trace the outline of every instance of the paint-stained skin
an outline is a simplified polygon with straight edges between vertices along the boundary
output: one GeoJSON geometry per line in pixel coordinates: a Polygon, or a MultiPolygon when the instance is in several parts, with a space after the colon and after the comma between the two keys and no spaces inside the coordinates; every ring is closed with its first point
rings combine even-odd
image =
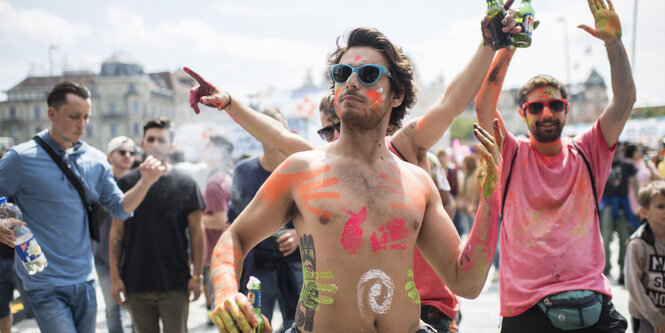
{"type": "Polygon", "coordinates": [[[362,244],[363,228],[362,230],[361,225],[367,218],[367,208],[363,207],[358,213],[353,213],[355,212],[345,210],[350,216],[345,224],[341,239],[341,244],[346,250],[349,254],[355,254],[362,244]]]}
{"type": "Polygon", "coordinates": [[[336,192],[315,192],[315,191],[337,184],[338,178],[325,178],[321,180],[314,179],[326,173],[330,170],[330,166],[324,166],[311,171],[305,171],[292,174],[283,174],[282,170],[287,167],[290,161],[288,160],[275,170],[271,175],[257,194],[258,199],[267,203],[276,204],[283,195],[295,184],[297,194],[299,195],[304,204],[304,208],[317,215],[325,220],[330,220],[333,213],[313,207],[308,202],[312,200],[331,199],[336,199],[340,198],[340,194],[336,192]]]}
{"type": "Polygon", "coordinates": [[[402,181],[390,174],[384,172],[380,173],[380,177],[388,182],[388,184],[382,184],[381,188],[390,192],[396,194],[400,197],[405,197],[405,202],[392,203],[388,204],[391,209],[403,209],[414,208],[419,211],[424,211],[426,204],[426,197],[430,190],[426,185],[427,184],[426,179],[420,175],[417,176],[409,173],[401,173],[395,164],[391,162],[387,164],[393,170],[392,174],[404,177],[402,181]]]}
{"type": "Polygon", "coordinates": [[[372,269],[361,276],[361,277],[358,283],[358,304],[361,316],[366,319],[367,308],[368,306],[370,311],[376,314],[383,314],[387,313],[391,305],[394,292],[394,284],[391,278],[383,271],[379,269],[372,269]]]}
{"type": "Polygon", "coordinates": [[[393,249],[398,249],[402,250],[406,249],[406,236],[408,235],[409,229],[404,226],[405,224],[404,220],[400,219],[395,219],[385,222],[385,228],[383,224],[379,226],[379,235],[376,231],[371,235],[370,239],[372,246],[372,251],[375,252],[380,250],[384,250],[388,248],[393,249]]]}
{"type": "Polygon", "coordinates": [[[335,294],[338,290],[336,285],[332,283],[322,283],[316,281],[323,279],[330,280],[334,279],[334,275],[331,271],[317,272],[316,267],[316,253],[313,236],[308,234],[303,234],[300,239],[300,248],[302,260],[303,274],[303,283],[295,320],[297,326],[308,332],[313,331],[314,317],[319,308],[319,304],[332,304],[334,301],[333,297],[320,295],[320,293],[324,293],[335,294]]]}
{"type": "Polygon", "coordinates": [[[366,95],[369,101],[370,105],[370,109],[375,112],[377,112],[378,111],[380,106],[383,102],[383,97],[379,91],[375,90],[370,90],[366,92],[366,95]]]}
{"type": "Polygon", "coordinates": [[[408,297],[416,304],[420,304],[421,303],[418,291],[417,290],[414,279],[414,274],[412,269],[408,269],[407,272],[408,281],[405,284],[404,290],[408,293],[408,297]]]}
{"type": "Polygon", "coordinates": [[[238,264],[242,263],[242,256],[239,249],[228,246],[216,246],[213,251],[212,257],[215,259],[211,268],[211,281],[215,286],[224,285],[225,287],[215,293],[215,300],[217,304],[220,304],[225,297],[236,292],[236,287],[238,283],[238,279],[235,275],[235,271],[238,264]],[[234,261],[225,260],[222,258],[230,258],[234,261]]]}

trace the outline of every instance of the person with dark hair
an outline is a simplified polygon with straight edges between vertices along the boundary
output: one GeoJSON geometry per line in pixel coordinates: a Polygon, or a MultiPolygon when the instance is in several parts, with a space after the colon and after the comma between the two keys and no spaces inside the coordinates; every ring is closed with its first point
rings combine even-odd
{"type": "MultiPolygon", "coordinates": [[[[490,46],[492,42],[486,18],[481,22],[484,41],[469,63],[458,76],[453,79],[440,99],[428,110],[424,116],[413,119],[404,128],[399,129],[401,118],[393,118],[389,127],[385,144],[390,151],[404,160],[419,166],[424,170],[431,171],[426,152],[438,141],[454,120],[471,102],[491,61],[494,51],[490,46]]],[[[314,149],[313,145],[300,137],[282,129],[274,122],[266,119],[237,101],[232,100],[230,94],[219,90],[188,68],[183,69],[201,84],[192,89],[190,95],[190,105],[198,112],[198,103],[225,110],[252,135],[260,141],[273,146],[287,156],[300,151],[314,149]]],[[[414,268],[414,277],[422,302],[422,319],[436,328],[440,332],[457,332],[456,322],[459,311],[459,304],[456,298],[416,249],[414,268]]],[[[395,117],[403,117],[407,106],[415,102],[416,91],[412,76],[413,72],[410,62],[400,49],[390,45],[384,37],[371,28],[362,28],[353,31],[355,44],[367,42],[371,45],[379,44],[381,48],[392,52],[392,58],[398,67],[400,88],[408,95],[408,101],[394,111],[395,117]],[[379,36],[375,44],[370,39],[362,37],[363,34],[370,36],[379,36]]],[[[334,104],[338,96],[331,94],[322,99],[320,106],[322,127],[318,132],[322,139],[331,142],[339,138],[341,122],[335,111],[334,104]]],[[[503,22],[505,31],[515,34],[520,31],[510,13],[503,22]]],[[[443,192],[446,206],[450,207],[453,203],[448,192],[443,192]]],[[[507,1],[505,6],[509,8],[513,1],[507,1]]],[[[371,74],[371,69],[363,74],[371,74]]]]}
{"type": "Polygon", "coordinates": [[[231,196],[231,185],[232,181],[231,176],[231,156],[234,145],[228,138],[218,133],[214,133],[208,136],[208,140],[202,153],[202,158],[209,170],[209,174],[204,188],[203,197],[206,206],[201,219],[204,236],[204,260],[203,267],[204,293],[206,301],[207,317],[209,325],[214,325],[211,319],[214,294],[212,288],[209,278],[209,274],[211,255],[219,237],[227,226],[227,215],[228,207],[231,196]]]}
{"type": "MultiPolygon", "coordinates": [[[[170,120],[162,117],[148,121],[143,127],[144,131],[141,146],[145,153],[161,161],[166,167],[166,172],[150,189],[132,217],[125,220],[114,218],[109,239],[111,290],[114,301],[127,307],[137,332],[159,332],[160,320],[166,332],[186,332],[190,301],[198,299],[203,288],[203,238],[201,218],[205,204],[194,179],[175,170],[167,159],[173,148],[174,131],[170,120]],[[193,273],[189,270],[188,245],[191,250],[193,273]]],[[[138,181],[138,171],[131,171],[118,179],[119,188],[126,191],[138,181]]]]}
{"type": "MultiPolygon", "coordinates": [[[[399,159],[384,143],[389,124],[398,124],[403,116],[391,117],[393,109],[403,104],[404,96],[414,94],[414,87],[395,87],[386,71],[391,71],[389,60],[381,51],[372,47],[355,46],[345,49],[338,62],[353,69],[350,76],[335,75],[335,109],[342,122],[340,139],[320,148],[291,155],[270,175],[253,200],[221,237],[212,256],[211,275],[216,293],[216,308],[213,319],[221,330],[233,331],[236,323],[244,333],[257,324],[257,317],[247,311],[249,300],[239,290],[238,276],[242,259],[250,248],[292,219],[299,236],[304,280],[294,325],[290,331],[360,331],[365,329],[400,332],[430,331],[419,321],[420,299],[413,278],[413,257],[416,243],[438,272],[453,290],[466,297],[476,297],[484,284],[496,243],[496,225],[498,210],[498,190],[493,181],[501,168],[497,145],[487,132],[475,131],[482,144],[483,166],[484,173],[480,180],[484,196],[477,216],[476,227],[467,244],[462,243],[443,207],[436,188],[427,171],[399,159]],[[355,75],[358,68],[371,68],[376,71],[355,75]]],[[[376,39],[386,38],[378,32],[376,39]]]]}
{"type": "MultiPolygon", "coordinates": [[[[636,98],[636,91],[630,67],[621,38],[621,23],[610,0],[587,0],[595,22],[595,29],[582,24],[579,27],[604,42],[610,64],[613,98],[598,119],[588,131],[574,138],[562,137],[561,133],[571,106],[568,100],[565,85],[548,75],[538,75],[527,82],[519,92],[519,113],[529,130],[530,138],[518,138],[508,132],[500,152],[505,162],[500,179],[503,196],[502,221],[500,235],[500,285],[502,332],[560,332],[564,329],[579,332],[625,332],[627,321],[616,310],[612,302],[609,280],[603,275],[605,259],[597,205],[608,177],[613,153],[636,98]]],[[[499,52],[477,96],[475,105],[479,124],[485,129],[492,128],[492,119],[501,118],[497,105],[506,71],[515,50],[506,49],[499,52]]]]}
{"type": "Polygon", "coordinates": [[[38,325],[44,332],[95,332],[97,306],[95,293],[94,274],[87,206],[97,202],[113,217],[128,218],[139,205],[153,183],[159,179],[164,171],[162,163],[149,156],[136,172],[139,179],[136,185],[123,194],[114,180],[112,171],[104,153],[80,140],[88,124],[91,113],[90,95],[86,88],[74,82],[63,82],[54,86],[47,98],[50,128],[37,134],[34,139],[13,147],[0,161],[0,196],[12,196],[23,213],[24,222],[13,219],[0,222],[0,242],[13,248],[15,237],[7,225],[27,224],[38,241],[48,260],[48,265],[43,271],[30,276],[17,257],[17,271],[24,285],[38,325]],[[80,180],[87,201],[85,205],[76,189],[65,174],[64,168],[68,168],[80,180]],[[61,161],[56,163],[45,149],[51,150],[61,161]]]}

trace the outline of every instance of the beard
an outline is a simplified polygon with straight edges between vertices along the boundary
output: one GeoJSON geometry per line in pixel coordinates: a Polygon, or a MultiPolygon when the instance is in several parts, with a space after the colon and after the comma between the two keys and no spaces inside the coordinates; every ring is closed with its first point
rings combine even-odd
{"type": "MultiPolygon", "coordinates": [[[[352,103],[352,105],[346,105],[346,103],[340,103],[340,110],[338,114],[344,126],[351,129],[366,130],[373,129],[380,125],[381,122],[387,111],[387,105],[379,105],[378,110],[372,110],[366,98],[356,94],[351,94],[347,93],[346,95],[352,95],[358,98],[359,100],[352,103]]],[[[344,96],[340,96],[341,100],[344,96]]]]}
{"type": "Polygon", "coordinates": [[[560,138],[563,128],[563,123],[559,119],[553,118],[555,119],[549,119],[545,121],[537,121],[534,128],[530,128],[531,135],[539,142],[548,143],[556,141],[560,138]],[[543,129],[544,126],[548,126],[550,128],[543,129]]]}

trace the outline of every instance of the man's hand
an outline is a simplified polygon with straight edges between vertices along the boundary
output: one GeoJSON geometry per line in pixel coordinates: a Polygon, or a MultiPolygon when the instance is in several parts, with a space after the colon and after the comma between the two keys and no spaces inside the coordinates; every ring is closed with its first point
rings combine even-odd
{"type": "Polygon", "coordinates": [[[595,37],[604,41],[605,45],[609,45],[621,38],[622,34],[622,30],[620,21],[611,1],[612,0],[607,0],[607,5],[605,4],[605,0],[587,0],[590,9],[595,21],[595,29],[583,24],[577,26],[595,37]]]}
{"type": "MultiPolygon", "coordinates": [[[[503,27],[501,31],[510,33],[511,35],[515,35],[519,33],[522,29],[520,25],[515,21],[513,12],[509,10],[514,1],[515,0],[509,0],[505,2],[504,7],[507,13],[502,22],[503,27]]],[[[481,29],[482,35],[486,45],[488,45],[493,48],[493,39],[489,27],[490,23],[489,19],[486,15],[481,22],[481,29]]]]}
{"type": "Polygon", "coordinates": [[[4,244],[14,249],[16,239],[13,232],[10,227],[14,225],[26,225],[26,223],[14,218],[10,218],[6,219],[0,219],[0,243],[4,244]]]}
{"type": "MultiPolygon", "coordinates": [[[[220,332],[234,332],[252,333],[254,328],[258,326],[258,319],[255,314],[252,305],[244,294],[240,293],[236,293],[225,298],[221,303],[216,306],[212,314],[212,319],[220,332]]],[[[265,324],[265,332],[272,332],[272,329],[266,317],[262,314],[265,324]]]]}
{"type": "Polygon", "coordinates": [[[493,123],[494,131],[494,138],[481,127],[474,123],[474,134],[482,145],[475,144],[474,147],[481,157],[481,166],[478,175],[478,185],[480,189],[481,197],[481,201],[489,204],[490,199],[497,191],[499,186],[502,164],[501,148],[503,143],[505,128],[499,124],[499,119],[495,118],[493,123]]]}
{"type": "Polygon", "coordinates": [[[231,98],[229,94],[225,92],[220,92],[215,86],[204,79],[197,73],[187,67],[183,67],[184,71],[200,84],[190,90],[189,104],[198,115],[200,112],[198,105],[200,103],[218,109],[225,109],[231,102],[231,98]]]}
{"type": "Polygon", "coordinates": [[[187,294],[190,302],[194,302],[195,301],[199,298],[204,287],[203,284],[203,280],[192,277],[189,281],[188,284],[188,294],[187,294]]]}
{"type": "Polygon", "coordinates": [[[139,169],[142,177],[147,183],[151,185],[155,183],[159,178],[167,172],[167,168],[158,160],[151,155],[149,155],[144,162],[140,164],[139,169]]]}
{"type": "Polygon", "coordinates": [[[115,302],[120,305],[125,305],[126,303],[126,292],[124,282],[120,279],[111,279],[111,294],[115,302]]]}
{"type": "Polygon", "coordinates": [[[298,247],[298,240],[297,235],[295,229],[285,229],[283,234],[278,238],[276,240],[279,246],[279,250],[283,256],[287,256],[293,253],[298,247]]]}

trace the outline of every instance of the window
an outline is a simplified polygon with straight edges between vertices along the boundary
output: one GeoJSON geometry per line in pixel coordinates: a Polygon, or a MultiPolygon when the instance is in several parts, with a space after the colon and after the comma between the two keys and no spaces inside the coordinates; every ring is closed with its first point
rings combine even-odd
{"type": "Polygon", "coordinates": [[[10,107],[9,110],[9,119],[16,119],[16,111],[15,107],[10,107]]]}
{"type": "Polygon", "coordinates": [[[18,131],[16,126],[12,126],[10,129],[10,136],[15,139],[16,139],[18,132],[18,131]]]}
{"type": "Polygon", "coordinates": [[[34,109],[34,119],[41,119],[41,110],[40,106],[35,106],[34,109]]]}
{"type": "Polygon", "coordinates": [[[109,106],[109,114],[113,115],[116,114],[116,108],[115,103],[110,103],[109,106]]]}
{"type": "Polygon", "coordinates": [[[110,124],[110,136],[113,137],[117,136],[117,124],[118,123],[112,122],[110,124]]]}
{"type": "Polygon", "coordinates": [[[133,125],[133,135],[135,136],[139,136],[141,133],[141,126],[139,122],[134,122],[133,125]]]}
{"type": "Polygon", "coordinates": [[[132,114],[139,114],[139,101],[136,100],[132,102],[132,106],[131,111],[132,109],[132,114]]]}

